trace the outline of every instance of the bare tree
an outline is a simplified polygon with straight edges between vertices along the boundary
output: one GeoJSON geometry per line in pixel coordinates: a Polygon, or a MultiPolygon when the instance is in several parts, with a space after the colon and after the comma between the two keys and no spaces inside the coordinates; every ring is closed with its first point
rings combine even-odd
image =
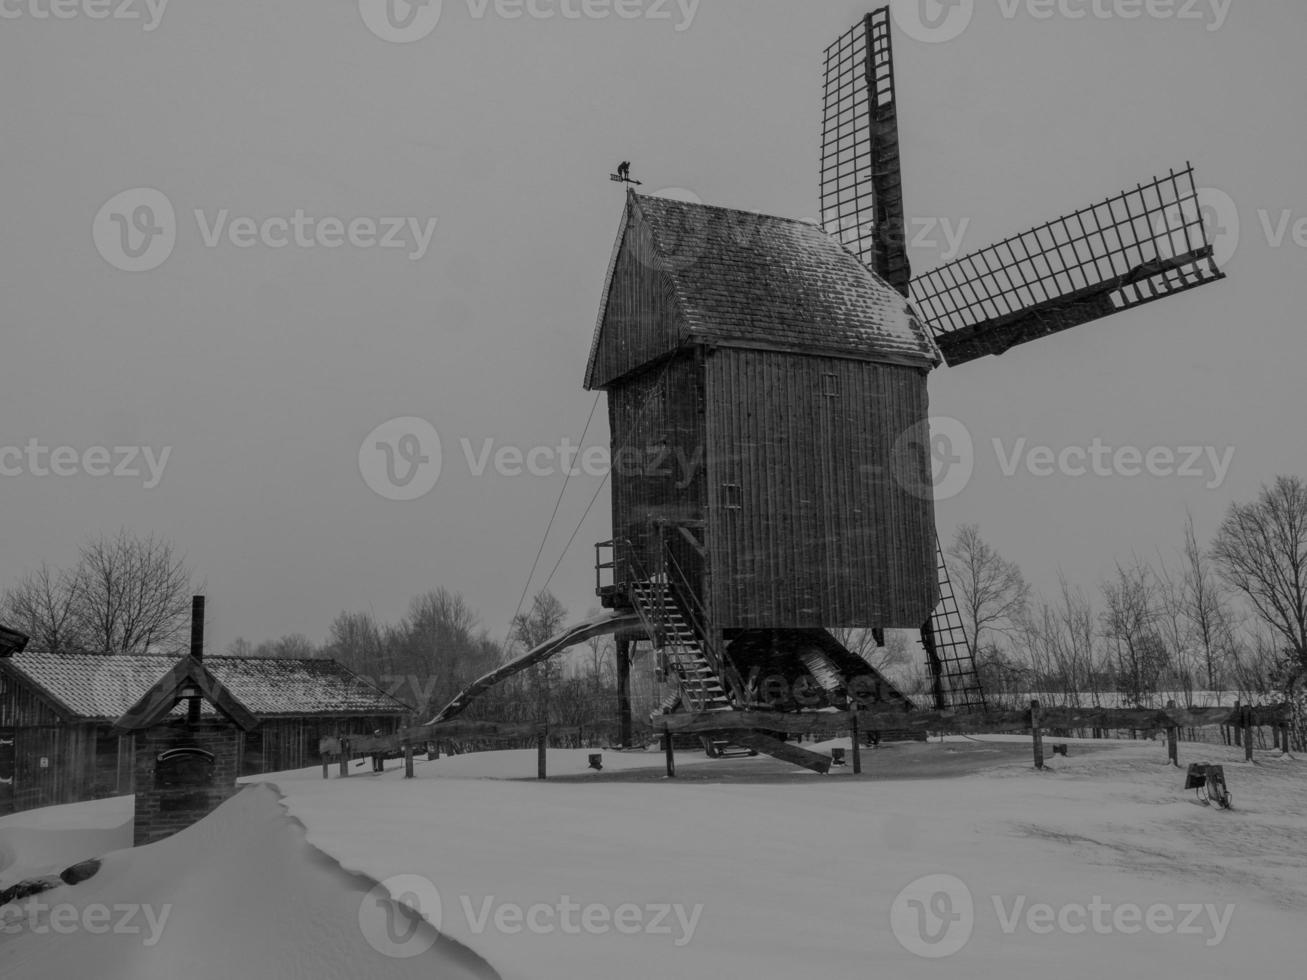
{"type": "Polygon", "coordinates": [[[1232,505],[1216,539],[1211,553],[1226,581],[1247,599],[1261,620],[1288,644],[1288,653],[1298,669],[1307,669],[1307,483],[1297,477],[1280,476],[1270,487],[1264,487],[1256,502],[1232,505]]]}
{"type": "Polygon", "coordinates": [[[0,617],[31,638],[33,649],[54,653],[77,652],[85,648],[85,632],[78,614],[78,590],[75,574],[52,569],[44,563],[38,570],[25,576],[0,599],[0,617]]]}
{"type": "Polygon", "coordinates": [[[1228,647],[1231,617],[1228,596],[1207,552],[1199,545],[1192,516],[1186,521],[1184,552],[1186,567],[1184,582],[1184,602],[1201,658],[1207,689],[1219,694],[1223,647],[1228,647]]]}
{"type": "MultiPolygon", "coordinates": [[[[531,650],[557,635],[565,627],[567,614],[565,607],[553,594],[545,590],[536,595],[529,612],[518,615],[514,621],[511,637],[525,650],[531,650]]],[[[535,719],[540,722],[548,722],[550,710],[550,692],[560,674],[559,666],[556,661],[548,661],[532,668],[530,697],[534,707],[535,719]]]]}
{"type": "Polygon", "coordinates": [[[1137,560],[1132,567],[1117,566],[1116,578],[1103,583],[1102,590],[1106,606],[1102,620],[1105,635],[1114,643],[1117,654],[1118,688],[1130,702],[1142,705],[1149,701],[1166,666],[1166,647],[1156,632],[1157,610],[1157,588],[1154,574],[1149,567],[1137,560]]]}
{"type": "Polygon", "coordinates": [[[168,541],[154,536],[134,537],[124,530],[114,537],[96,537],[83,546],[75,575],[78,613],[90,650],[111,654],[140,653],[177,644],[188,624],[191,590],[191,573],[168,541]]]}
{"type": "Polygon", "coordinates": [[[955,587],[968,641],[973,652],[979,650],[986,631],[1008,635],[1016,629],[1021,620],[1029,599],[1030,589],[1019,567],[1003,557],[981,537],[977,525],[967,524],[959,527],[947,552],[951,574],[955,587]]]}

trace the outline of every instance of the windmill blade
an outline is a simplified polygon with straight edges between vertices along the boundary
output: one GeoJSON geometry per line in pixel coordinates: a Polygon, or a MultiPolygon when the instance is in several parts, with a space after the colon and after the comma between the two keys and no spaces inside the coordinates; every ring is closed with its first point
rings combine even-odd
{"type": "Polygon", "coordinates": [[[821,216],[823,227],[891,285],[907,296],[911,277],[904,232],[905,223],[891,29],[890,8],[885,6],[871,14],[827,49],[825,63],[821,182],[821,216]]]}
{"type": "Polygon", "coordinates": [[[929,325],[949,366],[1005,352],[1015,346],[1226,278],[1216,265],[1191,165],[1094,205],[926,273],[912,282],[912,298],[920,317],[929,325]]]}

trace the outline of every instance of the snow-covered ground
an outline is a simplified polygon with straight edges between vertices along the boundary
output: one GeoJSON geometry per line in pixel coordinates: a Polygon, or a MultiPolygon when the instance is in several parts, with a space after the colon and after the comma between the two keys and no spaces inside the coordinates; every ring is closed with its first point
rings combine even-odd
{"type": "Polygon", "coordinates": [[[923,976],[1038,977],[1296,975],[1307,946],[1301,926],[1307,900],[1307,763],[1264,755],[1251,767],[1226,747],[1181,745],[1182,761],[1224,762],[1236,809],[1228,813],[1198,806],[1157,742],[1076,743],[1043,774],[1031,770],[1027,739],[961,739],[867,750],[861,779],[844,769],[824,778],[761,758],[714,762],[685,753],[675,781],[663,780],[659,753],[606,754],[603,773],[588,772],[585,752],[550,752],[550,782],[536,782],[534,752],[504,752],[418,763],[412,782],[396,769],[323,781],[319,770],[263,777],[195,828],[148,848],[113,853],[93,880],[45,896],[56,903],[139,903],[171,911],[156,936],[38,932],[39,917],[0,939],[0,976],[31,978],[502,976],[508,980],[632,977],[749,978],[923,976]],[[391,897],[422,912],[430,926],[402,913],[391,897]]]}

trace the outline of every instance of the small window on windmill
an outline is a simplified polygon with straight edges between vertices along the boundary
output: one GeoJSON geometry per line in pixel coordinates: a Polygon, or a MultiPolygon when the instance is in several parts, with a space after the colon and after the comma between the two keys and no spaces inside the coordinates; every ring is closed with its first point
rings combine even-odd
{"type": "Polygon", "coordinates": [[[742,487],[737,484],[723,484],[721,488],[721,499],[723,510],[739,511],[743,509],[743,502],[742,487]]]}
{"type": "Polygon", "coordinates": [[[828,373],[822,375],[822,395],[829,398],[839,397],[840,393],[840,380],[839,375],[828,373]]]}

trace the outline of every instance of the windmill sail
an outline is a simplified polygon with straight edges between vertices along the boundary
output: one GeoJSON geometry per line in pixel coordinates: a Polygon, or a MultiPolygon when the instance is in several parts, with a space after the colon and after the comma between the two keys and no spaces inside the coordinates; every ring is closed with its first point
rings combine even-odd
{"type": "Polygon", "coordinates": [[[936,269],[913,280],[910,293],[919,315],[930,327],[949,366],[1005,352],[1015,346],[1226,278],[1216,265],[1191,165],[1121,194],[936,269]]]}
{"type": "Polygon", "coordinates": [[[825,63],[821,182],[821,217],[824,228],[905,296],[912,278],[907,254],[890,12],[885,6],[867,17],[827,49],[825,63]]]}

